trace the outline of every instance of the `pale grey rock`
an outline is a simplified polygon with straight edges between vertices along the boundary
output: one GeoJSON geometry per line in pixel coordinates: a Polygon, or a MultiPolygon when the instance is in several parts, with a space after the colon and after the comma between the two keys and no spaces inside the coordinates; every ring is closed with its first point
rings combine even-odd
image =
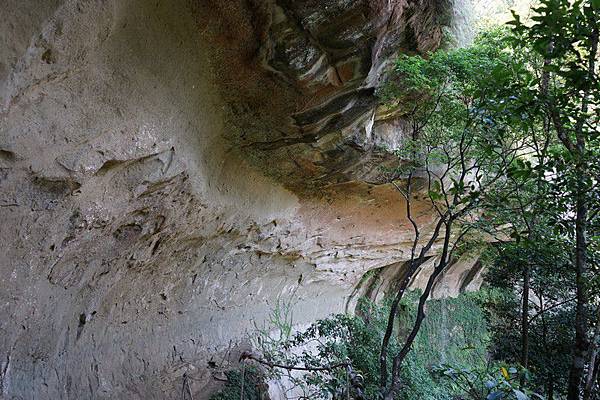
{"type": "MultiPolygon", "coordinates": [[[[8,1],[0,4],[0,394],[3,399],[179,399],[185,373],[196,399],[206,399],[219,383],[212,377],[236,362],[240,350],[249,345],[247,334],[265,319],[279,297],[295,296],[295,322],[303,325],[334,312],[350,311],[363,274],[373,269],[399,274],[412,237],[399,194],[381,183],[378,166],[390,160],[381,145],[402,143],[373,118],[377,103],[372,90],[387,60],[402,47],[406,22],[401,15],[402,1],[382,8],[377,2],[357,1],[302,2],[181,0],[171,1],[125,0],[8,1]]],[[[423,2],[424,20],[434,32],[441,31],[431,2],[423,2]]],[[[420,223],[431,224],[432,213],[424,203],[419,206],[420,223]]],[[[436,46],[437,34],[419,44],[424,48],[436,46]]]]}

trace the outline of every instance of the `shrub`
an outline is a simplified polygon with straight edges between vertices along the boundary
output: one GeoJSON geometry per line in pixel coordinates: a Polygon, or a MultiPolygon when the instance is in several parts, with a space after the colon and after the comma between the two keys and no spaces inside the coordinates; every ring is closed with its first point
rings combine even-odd
{"type": "MultiPolygon", "coordinates": [[[[303,331],[292,333],[290,328],[292,324],[289,306],[281,303],[273,311],[269,326],[258,330],[256,342],[261,357],[265,362],[291,366],[320,367],[343,363],[348,365],[328,370],[310,371],[303,373],[283,368],[268,368],[266,374],[267,379],[286,379],[302,396],[312,399],[346,399],[350,389],[351,398],[379,399],[379,354],[390,306],[385,300],[380,306],[362,298],[358,305],[357,316],[338,314],[316,322],[303,331]]],[[[484,315],[474,294],[464,294],[455,299],[430,300],[427,305],[427,317],[402,370],[403,387],[399,395],[398,400],[450,400],[461,394],[461,390],[446,379],[440,379],[436,366],[447,363],[464,368],[483,368],[487,363],[486,357],[488,338],[484,315]]],[[[415,301],[419,293],[411,293],[403,301],[399,309],[398,324],[390,346],[390,354],[397,353],[400,341],[412,325],[416,308],[415,301]]],[[[231,385],[225,389],[230,397],[216,397],[212,400],[222,400],[239,397],[239,370],[230,379],[231,385]]],[[[257,398],[246,394],[245,399],[257,398]]]]}

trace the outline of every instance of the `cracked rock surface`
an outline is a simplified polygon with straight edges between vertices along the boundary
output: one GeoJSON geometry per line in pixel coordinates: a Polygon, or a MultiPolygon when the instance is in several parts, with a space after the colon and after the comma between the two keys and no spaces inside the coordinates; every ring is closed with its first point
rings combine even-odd
{"type": "MultiPolygon", "coordinates": [[[[248,333],[264,321],[279,298],[295,297],[295,323],[305,324],[332,313],[350,309],[358,292],[376,297],[402,272],[412,238],[401,197],[384,182],[380,166],[395,161],[384,149],[402,144],[402,121],[379,117],[376,87],[396,52],[424,52],[439,47],[444,32],[464,25],[463,3],[449,0],[275,0],[5,0],[0,6],[0,376],[0,399],[178,399],[185,373],[196,399],[206,399],[218,385],[214,375],[235,362],[240,350],[248,346],[248,333]],[[373,269],[377,279],[364,283],[363,275],[373,269]]],[[[479,271],[457,265],[438,294],[451,294],[476,283],[479,271]]],[[[422,225],[433,224],[433,213],[424,203],[414,211],[422,225]]]]}

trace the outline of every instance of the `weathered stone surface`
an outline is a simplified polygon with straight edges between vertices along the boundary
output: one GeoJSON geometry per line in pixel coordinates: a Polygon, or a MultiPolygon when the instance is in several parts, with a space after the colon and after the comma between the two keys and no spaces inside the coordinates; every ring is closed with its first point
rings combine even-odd
{"type": "MultiPolygon", "coordinates": [[[[393,161],[382,148],[400,144],[402,131],[393,121],[376,121],[374,87],[395,51],[423,51],[438,46],[442,27],[454,24],[445,17],[448,4],[432,1],[236,1],[62,0],[52,1],[14,0],[0,5],[0,395],[7,399],[179,399],[185,372],[196,399],[204,399],[218,383],[212,378],[248,344],[246,334],[269,313],[279,296],[296,296],[296,321],[301,324],[346,308],[361,277],[369,270],[384,269],[392,276],[400,270],[412,237],[399,194],[382,183],[380,164],[393,161]]],[[[431,223],[431,210],[420,203],[416,212],[423,227],[431,223]]]]}

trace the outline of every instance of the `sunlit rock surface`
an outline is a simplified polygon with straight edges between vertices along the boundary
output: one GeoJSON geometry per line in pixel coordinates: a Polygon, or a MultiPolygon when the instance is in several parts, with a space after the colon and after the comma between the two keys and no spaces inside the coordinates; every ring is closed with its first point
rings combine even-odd
{"type": "MultiPolygon", "coordinates": [[[[218,385],[215,375],[235,362],[256,322],[260,325],[279,298],[294,295],[296,323],[304,324],[334,312],[351,311],[356,295],[387,291],[401,273],[413,237],[401,197],[387,185],[382,166],[397,162],[386,150],[402,145],[403,121],[379,114],[374,90],[397,52],[425,52],[439,46],[447,30],[467,41],[462,2],[425,0],[295,1],[6,0],[0,6],[0,388],[4,399],[180,399],[183,375],[187,373],[195,399],[206,399],[218,385]]],[[[456,268],[447,284],[440,283],[439,295],[452,294],[478,283],[467,264],[456,268]]],[[[413,211],[426,231],[434,215],[424,202],[413,211]]]]}

